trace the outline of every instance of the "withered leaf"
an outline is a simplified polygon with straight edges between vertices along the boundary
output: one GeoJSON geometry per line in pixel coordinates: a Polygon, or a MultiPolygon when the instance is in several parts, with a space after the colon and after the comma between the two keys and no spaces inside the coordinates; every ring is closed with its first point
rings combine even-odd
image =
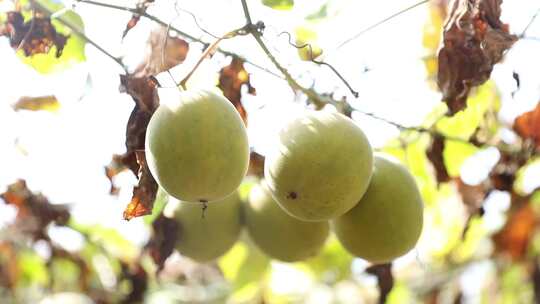
{"type": "Polygon", "coordinates": [[[523,155],[502,152],[499,160],[490,173],[489,177],[494,188],[501,191],[512,191],[514,182],[516,178],[516,174],[519,168],[520,168],[526,163],[528,159],[523,155]]]}
{"type": "Polygon", "coordinates": [[[123,165],[129,168],[139,180],[138,186],[134,187],[132,199],[126,208],[123,215],[126,220],[151,213],[154,201],[157,193],[158,187],[147,166],[144,152],[146,128],[153,113],[159,104],[159,100],[157,92],[158,82],[152,77],[145,77],[139,78],[128,75],[121,75],[121,86],[120,90],[127,93],[133,98],[135,105],[127,124],[126,131],[126,153],[117,159],[120,163],[119,168],[123,165]]]}
{"type": "Polygon", "coordinates": [[[69,37],[58,33],[52,24],[50,19],[37,11],[32,18],[25,22],[21,12],[8,12],[6,21],[0,32],[0,36],[8,36],[12,48],[16,50],[22,49],[26,57],[37,54],[48,53],[54,45],[56,48],[56,57],[60,57],[64,47],[69,37]]]}
{"type": "Polygon", "coordinates": [[[518,37],[509,33],[508,26],[500,21],[502,0],[455,0],[450,3],[450,11],[444,27],[443,38],[443,44],[439,51],[438,58],[438,76],[437,83],[443,94],[443,100],[447,103],[450,115],[455,114],[466,106],[467,97],[471,88],[480,85],[489,79],[493,66],[501,60],[505,52],[517,41],[518,37]]]}
{"type": "Polygon", "coordinates": [[[388,264],[373,265],[367,268],[366,271],[368,273],[376,276],[378,281],[379,294],[380,292],[378,303],[382,304],[386,303],[386,299],[388,295],[392,289],[394,284],[394,280],[392,272],[392,263],[386,263],[388,264]]]}
{"type": "Polygon", "coordinates": [[[533,208],[526,198],[517,197],[514,193],[512,200],[512,204],[516,206],[512,211],[504,227],[497,233],[493,237],[497,251],[507,254],[516,261],[524,257],[527,252],[528,246],[533,235],[537,223],[537,219],[533,208]]]}
{"type": "Polygon", "coordinates": [[[224,95],[235,107],[240,114],[246,124],[247,124],[247,113],[241,101],[242,95],[241,89],[245,85],[247,86],[249,94],[256,95],[256,89],[250,84],[250,76],[245,69],[243,60],[237,57],[233,57],[230,64],[224,67],[220,71],[219,82],[218,86],[222,91],[224,95]]]}
{"type": "Polygon", "coordinates": [[[448,182],[450,178],[444,163],[443,153],[445,144],[443,136],[434,136],[431,145],[427,151],[426,154],[428,158],[431,162],[435,170],[436,174],[436,179],[439,184],[441,183],[448,182]]]}
{"type": "Polygon", "coordinates": [[[457,187],[460,194],[463,202],[467,208],[469,214],[476,213],[479,208],[481,208],[486,197],[488,192],[485,184],[482,183],[478,185],[471,185],[467,184],[458,178],[457,181],[457,187]]]}
{"type": "Polygon", "coordinates": [[[264,173],[264,163],[265,157],[253,151],[250,154],[248,171],[247,175],[252,175],[260,177],[263,177],[264,173]]]}
{"type": "Polygon", "coordinates": [[[151,237],[145,247],[158,267],[157,272],[159,272],[163,269],[165,261],[172,253],[174,249],[176,241],[178,237],[179,227],[178,223],[174,219],[168,218],[160,214],[158,218],[152,223],[153,232],[151,237]]]}
{"type": "Polygon", "coordinates": [[[110,189],[109,193],[112,195],[116,195],[119,191],[118,187],[114,184],[114,177],[125,170],[129,169],[137,176],[138,171],[139,169],[139,165],[136,160],[135,153],[125,153],[121,155],[114,154],[111,161],[109,165],[105,166],[105,173],[110,183],[110,189]]]}
{"type": "Polygon", "coordinates": [[[149,112],[153,113],[159,104],[159,100],[156,89],[159,85],[158,81],[153,77],[138,77],[131,75],[120,75],[120,91],[129,94],[133,99],[141,111],[149,112]]]}
{"type": "Polygon", "coordinates": [[[42,96],[34,97],[24,96],[18,99],[16,103],[12,106],[15,111],[21,110],[38,111],[49,111],[53,112],[59,109],[60,105],[57,99],[54,95],[50,95],[46,96],[42,96]]]}
{"type": "Polygon", "coordinates": [[[185,59],[189,50],[189,45],[185,40],[175,37],[170,36],[166,27],[161,27],[156,30],[152,31],[148,39],[147,44],[146,56],[136,69],[133,74],[137,77],[154,76],[175,66],[183,62],[185,59]]]}
{"type": "Polygon", "coordinates": [[[516,133],[520,136],[525,139],[529,139],[533,141],[538,149],[540,149],[540,101],[532,111],[526,112],[517,117],[513,124],[513,128],[516,133]]]}
{"type": "MultiPolygon", "coordinates": [[[[121,84],[120,91],[125,92],[133,98],[135,105],[129,118],[126,129],[126,143],[127,154],[135,152],[137,150],[144,150],[144,144],[146,129],[151,116],[159,104],[159,100],[156,88],[158,84],[154,77],[147,77],[137,78],[137,77],[121,75],[121,84]]],[[[138,167],[134,162],[136,157],[124,155],[123,159],[130,161],[126,164],[136,176],[138,173],[138,167]]]]}
{"type": "Polygon", "coordinates": [[[125,220],[129,220],[133,218],[149,214],[151,213],[158,189],[157,183],[151,174],[147,166],[144,151],[135,151],[135,154],[140,167],[138,177],[139,177],[139,181],[138,185],[134,187],[132,198],[125,210],[123,216],[125,220]]]}
{"type": "Polygon", "coordinates": [[[540,267],[538,263],[539,257],[537,256],[533,259],[532,260],[533,268],[531,276],[531,281],[533,284],[535,303],[540,303],[540,267]]]}
{"type": "Polygon", "coordinates": [[[469,185],[464,182],[458,177],[456,182],[458,191],[461,195],[463,204],[465,205],[468,213],[468,217],[463,230],[462,234],[462,238],[464,238],[469,230],[470,224],[472,220],[476,215],[483,216],[484,212],[483,203],[485,199],[489,193],[489,189],[485,183],[482,183],[478,185],[469,185]]]}
{"type": "Polygon", "coordinates": [[[17,210],[17,214],[15,226],[20,231],[27,235],[31,236],[34,240],[47,239],[46,229],[49,224],[53,222],[59,225],[65,225],[70,217],[70,213],[65,205],[54,205],[50,203],[46,197],[41,194],[36,194],[29,190],[24,180],[19,180],[8,186],[6,191],[0,195],[0,198],[7,204],[15,206],[17,210]]]}
{"type": "Polygon", "coordinates": [[[122,277],[130,283],[131,287],[131,292],[119,303],[124,303],[128,304],[133,303],[142,303],[146,291],[148,287],[148,275],[142,266],[138,261],[133,265],[129,265],[122,261],[120,261],[122,273],[122,277]]]}
{"type": "Polygon", "coordinates": [[[135,10],[136,12],[133,13],[131,18],[128,22],[122,36],[123,39],[131,29],[136,26],[140,19],[141,15],[145,14],[148,7],[155,1],[153,0],[140,0],[137,4],[135,10]]]}
{"type": "Polygon", "coordinates": [[[12,243],[4,241],[0,243],[0,286],[3,286],[9,289],[14,289],[20,275],[20,270],[17,261],[17,253],[12,243]]]}

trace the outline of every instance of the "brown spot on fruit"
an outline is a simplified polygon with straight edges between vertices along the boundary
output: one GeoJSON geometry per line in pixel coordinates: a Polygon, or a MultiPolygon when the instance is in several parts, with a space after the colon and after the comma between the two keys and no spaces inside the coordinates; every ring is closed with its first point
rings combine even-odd
{"type": "Polygon", "coordinates": [[[287,198],[295,200],[293,199],[295,199],[299,196],[298,195],[296,192],[292,191],[288,193],[287,198]]]}

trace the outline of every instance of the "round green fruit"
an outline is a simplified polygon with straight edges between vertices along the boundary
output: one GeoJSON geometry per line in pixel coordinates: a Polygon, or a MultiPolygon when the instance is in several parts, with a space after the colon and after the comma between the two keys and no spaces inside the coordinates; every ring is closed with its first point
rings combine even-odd
{"type": "Polygon", "coordinates": [[[250,237],[257,246],[266,254],[275,259],[287,262],[294,262],[303,260],[316,255],[323,246],[329,233],[329,226],[328,222],[308,222],[299,220],[291,216],[281,209],[272,197],[269,191],[262,182],[260,185],[255,185],[250,192],[247,204],[245,204],[245,224],[250,237]]]}
{"type": "Polygon", "coordinates": [[[355,207],[344,215],[332,221],[333,228],[340,242],[350,253],[374,263],[383,263],[388,262],[406,253],[414,247],[421,233],[423,224],[423,203],[418,189],[413,177],[404,166],[398,163],[376,155],[374,163],[374,172],[367,192],[355,207]]]}
{"type": "Polygon", "coordinates": [[[224,97],[220,93],[209,90],[181,91],[179,100],[169,100],[161,104],[153,115],[148,125],[146,135],[146,158],[150,171],[161,187],[172,196],[180,200],[194,202],[206,202],[221,199],[235,191],[240,184],[247,171],[249,158],[249,148],[247,134],[243,121],[232,104],[224,97]]]}
{"type": "Polygon", "coordinates": [[[373,162],[372,149],[366,137],[360,128],[350,119],[342,114],[317,111],[313,111],[302,117],[294,120],[281,130],[274,150],[268,153],[265,162],[265,177],[273,196],[283,209],[293,216],[306,221],[324,221],[340,216],[355,206],[367,189],[372,172],[373,162]]]}
{"type": "Polygon", "coordinates": [[[242,203],[236,191],[224,199],[213,202],[207,205],[207,209],[203,210],[204,205],[200,203],[180,202],[179,206],[175,213],[175,217],[180,225],[179,237],[176,243],[176,248],[181,254],[199,262],[206,262],[211,261],[219,257],[229,250],[237,240],[241,231],[242,226],[241,213],[242,203]]]}

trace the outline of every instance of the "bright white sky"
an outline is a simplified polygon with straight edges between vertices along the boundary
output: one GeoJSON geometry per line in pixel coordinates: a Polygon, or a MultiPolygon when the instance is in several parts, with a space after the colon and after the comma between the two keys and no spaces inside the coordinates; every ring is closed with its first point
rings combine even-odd
{"type": "MultiPolygon", "coordinates": [[[[129,172],[119,175],[116,182],[123,187],[118,198],[108,195],[109,185],[102,168],[109,163],[112,153],[123,153],[125,126],[133,105],[131,97],[118,92],[120,67],[88,44],[86,49],[88,61],[66,72],[52,76],[41,76],[20,62],[15,56],[6,39],[0,37],[0,85],[0,191],[18,178],[26,179],[31,189],[41,191],[55,203],[72,203],[73,213],[77,221],[113,227],[136,243],[143,243],[148,234],[140,218],[127,222],[122,219],[122,212],[131,196],[131,186],[136,182],[129,172]],[[56,113],[13,111],[11,106],[20,96],[45,95],[57,95],[63,107],[56,113]]],[[[326,60],[334,65],[361,95],[353,104],[364,110],[406,125],[418,125],[440,100],[440,95],[426,86],[424,66],[420,58],[426,54],[422,47],[422,28],[428,15],[426,5],[415,9],[377,28],[337,51],[333,47],[362,29],[417,1],[389,0],[371,1],[329,0],[328,13],[337,15],[320,24],[319,35],[321,46],[327,53],[326,60]],[[368,73],[362,73],[366,66],[373,70],[368,73]]],[[[306,85],[315,84],[319,91],[334,91],[338,94],[348,94],[344,86],[329,69],[314,67],[297,59],[296,50],[287,44],[286,37],[276,36],[284,30],[294,33],[294,28],[302,24],[305,16],[316,11],[326,0],[298,1],[292,12],[275,11],[261,5],[259,0],[249,0],[253,20],[263,20],[267,26],[265,38],[280,61],[306,85]]],[[[516,43],[504,64],[496,68],[494,75],[502,91],[504,104],[501,116],[508,123],[521,112],[531,109],[538,100],[540,88],[540,42],[529,40],[516,43]],[[509,95],[516,86],[511,77],[513,69],[521,74],[522,87],[513,100],[509,95]]],[[[249,132],[252,145],[263,154],[269,136],[277,131],[280,121],[302,110],[285,82],[246,64],[258,96],[246,96],[244,103],[249,112],[249,132]]],[[[123,45],[120,38],[130,14],[123,12],[79,3],[75,9],[83,17],[87,35],[115,55],[124,54],[132,67],[142,55],[150,23],[144,19],[130,32],[123,45]]],[[[179,1],[179,6],[193,12],[206,29],[218,35],[243,25],[243,14],[239,0],[207,1],[179,1]]],[[[538,7],[538,2],[529,0],[506,0],[503,7],[503,20],[510,23],[512,32],[521,32],[538,7]]],[[[196,36],[212,41],[194,25],[192,17],[184,13],[176,16],[173,1],[157,1],[149,12],[196,36]]],[[[222,43],[222,48],[242,54],[253,61],[272,69],[272,65],[254,42],[246,36],[222,43]]],[[[356,117],[374,146],[380,146],[397,134],[397,130],[383,123],[360,115],[356,117]]],[[[217,55],[211,60],[206,62],[194,77],[196,81],[207,85],[216,78],[216,72],[229,60],[217,55]]],[[[171,71],[180,80],[200,56],[199,45],[194,44],[185,63],[171,71]]],[[[15,210],[0,203],[0,226],[13,216],[15,210]]],[[[540,37],[540,19],[529,30],[529,36],[540,37]]],[[[158,76],[165,86],[172,84],[166,73],[158,76]]],[[[135,1],[106,1],[131,7],[135,1]]],[[[0,10],[9,9],[9,0],[0,3],[0,10]]]]}

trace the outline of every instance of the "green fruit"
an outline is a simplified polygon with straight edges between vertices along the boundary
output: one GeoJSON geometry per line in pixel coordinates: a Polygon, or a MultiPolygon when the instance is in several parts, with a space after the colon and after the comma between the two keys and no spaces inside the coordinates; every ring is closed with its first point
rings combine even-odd
{"type": "Polygon", "coordinates": [[[175,217],[180,225],[179,237],[176,244],[177,250],[183,255],[193,259],[199,262],[207,262],[218,258],[230,249],[238,239],[242,227],[241,214],[241,201],[236,191],[224,199],[207,204],[207,209],[203,210],[203,204],[199,203],[181,202],[175,213],[175,217]]]}
{"type": "Polygon", "coordinates": [[[322,221],[331,219],[343,214],[352,208],[360,199],[367,189],[372,172],[373,159],[371,146],[363,132],[352,120],[341,114],[318,111],[310,113],[293,121],[280,131],[279,140],[274,150],[268,153],[265,162],[265,177],[273,196],[283,209],[293,216],[306,221],[322,221]]]}
{"type": "Polygon", "coordinates": [[[150,171],[159,184],[172,196],[180,200],[195,202],[205,202],[221,199],[233,192],[240,184],[247,171],[249,158],[249,149],[247,135],[244,123],[232,104],[220,94],[209,90],[182,91],[178,100],[170,100],[160,105],[153,115],[148,125],[146,136],[146,157],[150,171]]]}
{"type": "Polygon", "coordinates": [[[356,206],[344,215],[336,219],[332,222],[335,233],[342,244],[350,253],[374,263],[383,263],[388,262],[406,253],[414,247],[420,235],[423,224],[423,203],[418,189],[413,177],[404,166],[376,155],[374,165],[374,172],[367,192],[356,206]]]}
{"type": "Polygon", "coordinates": [[[245,204],[245,222],[248,233],[255,244],[265,253],[272,258],[287,262],[293,262],[303,260],[317,254],[323,246],[330,230],[328,222],[307,222],[299,220],[291,216],[282,210],[272,197],[267,187],[262,184],[253,187],[249,195],[247,204],[245,204]]]}

